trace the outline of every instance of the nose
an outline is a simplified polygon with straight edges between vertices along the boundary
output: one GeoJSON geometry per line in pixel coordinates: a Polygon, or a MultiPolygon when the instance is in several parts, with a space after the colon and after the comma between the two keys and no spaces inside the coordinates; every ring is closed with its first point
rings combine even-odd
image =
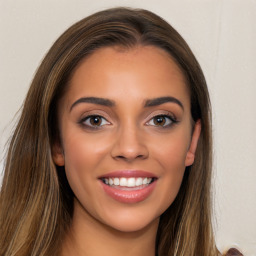
{"type": "Polygon", "coordinates": [[[145,136],[143,136],[143,131],[139,131],[139,129],[134,126],[132,127],[120,128],[118,133],[116,134],[115,141],[114,141],[111,153],[112,157],[117,160],[123,160],[127,162],[131,162],[137,159],[144,159],[148,158],[149,153],[147,145],[145,136]]]}

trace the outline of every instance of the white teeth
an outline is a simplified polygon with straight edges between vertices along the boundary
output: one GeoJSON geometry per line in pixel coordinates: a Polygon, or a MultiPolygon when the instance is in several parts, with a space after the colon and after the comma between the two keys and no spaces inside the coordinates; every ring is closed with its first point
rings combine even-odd
{"type": "Polygon", "coordinates": [[[121,178],[119,184],[121,186],[127,186],[127,179],[125,178],[121,178]]]}
{"type": "Polygon", "coordinates": [[[114,185],[119,185],[119,179],[118,178],[114,178],[114,185]]]}
{"type": "Polygon", "coordinates": [[[144,178],[142,184],[145,184],[143,185],[147,184],[147,178],[144,178]]]}
{"type": "Polygon", "coordinates": [[[109,183],[108,181],[109,185],[113,185],[114,181],[113,183],[113,179],[109,178],[109,183]]]}
{"type": "Polygon", "coordinates": [[[135,185],[137,186],[141,186],[142,184],[142,180],[144,179],[140,178],[137,178],[136,181],[135,185]]]}
{"type": "Polygon", "coordinates": [[[134,187],[135,185],[135,178],[128,178],[127,186],[130,187],[134,187]]]}
{"type": "Polygon", "coordinates": [[[151,183],[152,182],[152,178],[150,178],[144,177],[146,178],[138,177],[139,178],[132,177],[128,178],[120,177],[122,178],[115,177],[111,177],[113,178],[104,178],[103,180],[105,184],[112,186],[112,185],[124,187],[136,187],[144,185],[147,185],[151,183]]]}

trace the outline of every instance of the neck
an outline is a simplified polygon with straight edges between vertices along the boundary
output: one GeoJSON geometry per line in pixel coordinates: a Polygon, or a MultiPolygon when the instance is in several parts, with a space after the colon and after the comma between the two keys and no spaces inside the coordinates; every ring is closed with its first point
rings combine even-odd
{"type": "Polygon", "coordinates": [[[155,256],[155,250],[156,236],[159,220],[157,219],[144,228],[143,229],[130,232],[123,232],[112,228],[100,222],[87,213],[75,208],[72,224],[67,234],[62,247],[61,254],[63,256],[96,256],[100,255],[109,256],[146,256],[155,256]]]}

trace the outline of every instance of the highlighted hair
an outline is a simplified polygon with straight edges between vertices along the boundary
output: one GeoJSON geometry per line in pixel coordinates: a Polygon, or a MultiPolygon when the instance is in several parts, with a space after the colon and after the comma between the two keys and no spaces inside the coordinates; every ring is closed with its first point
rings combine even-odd
{"type": "Polygon", "coordinates": [[[207,87],[203,73],[195,57],[186,43],[176,30],[160,17],[146,10],[123,8],[117,8],[98,12],[76,23],[60,36],[48,52],[37,71],[27,95],[20,118],[12,137],[5,165],[5,171],[0,198],[0,224],[1,230],[0,255],[11,256],[28,256],[58,255],[65,232],[69,227],[73,211],[73,194],[67,182],[63,168],[56,167],[53,162],[51,152],[52,145],[59,140],[56,107],[60,98],[65,92],[68,86],[68,82],[77,65],[90,54],[102,47],[118,45],[128,49],[139,45],[152,45],[165,50],[181,69],[186,79],[190,93],[191,105],[191,114],[194,122],[201,120],[202,129],[194,164],[186,169],[183,181],[179,192],[173,204],[162,214],[157,235],[156,250],[159,256],[214,256],[219,255],[214,242],[211,219],[211,182],[212,150],[211,121],[211,109],[207,87]]]}

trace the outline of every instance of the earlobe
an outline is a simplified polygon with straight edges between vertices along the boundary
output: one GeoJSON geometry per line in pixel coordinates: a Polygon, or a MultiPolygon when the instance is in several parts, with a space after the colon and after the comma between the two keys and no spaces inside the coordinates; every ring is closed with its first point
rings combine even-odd
{"type": "Polygon", "coordinates": [[[52,156],[54,163],[58,166],[63,166],[65,165],[65,161],[63,149],[62,148],[59,144],[60,143],[55,143],[52,147],[52,156]]]}
{"type": "Polygon", "coordinates": [[[187,153],[185,162],[185,166],[189,166],[193,164],[194,163],[195,155],[199,138],[200,138],[201,128],[201,122],[199,119],[195,124],[190,145],[189,149],[187,153]]]}

